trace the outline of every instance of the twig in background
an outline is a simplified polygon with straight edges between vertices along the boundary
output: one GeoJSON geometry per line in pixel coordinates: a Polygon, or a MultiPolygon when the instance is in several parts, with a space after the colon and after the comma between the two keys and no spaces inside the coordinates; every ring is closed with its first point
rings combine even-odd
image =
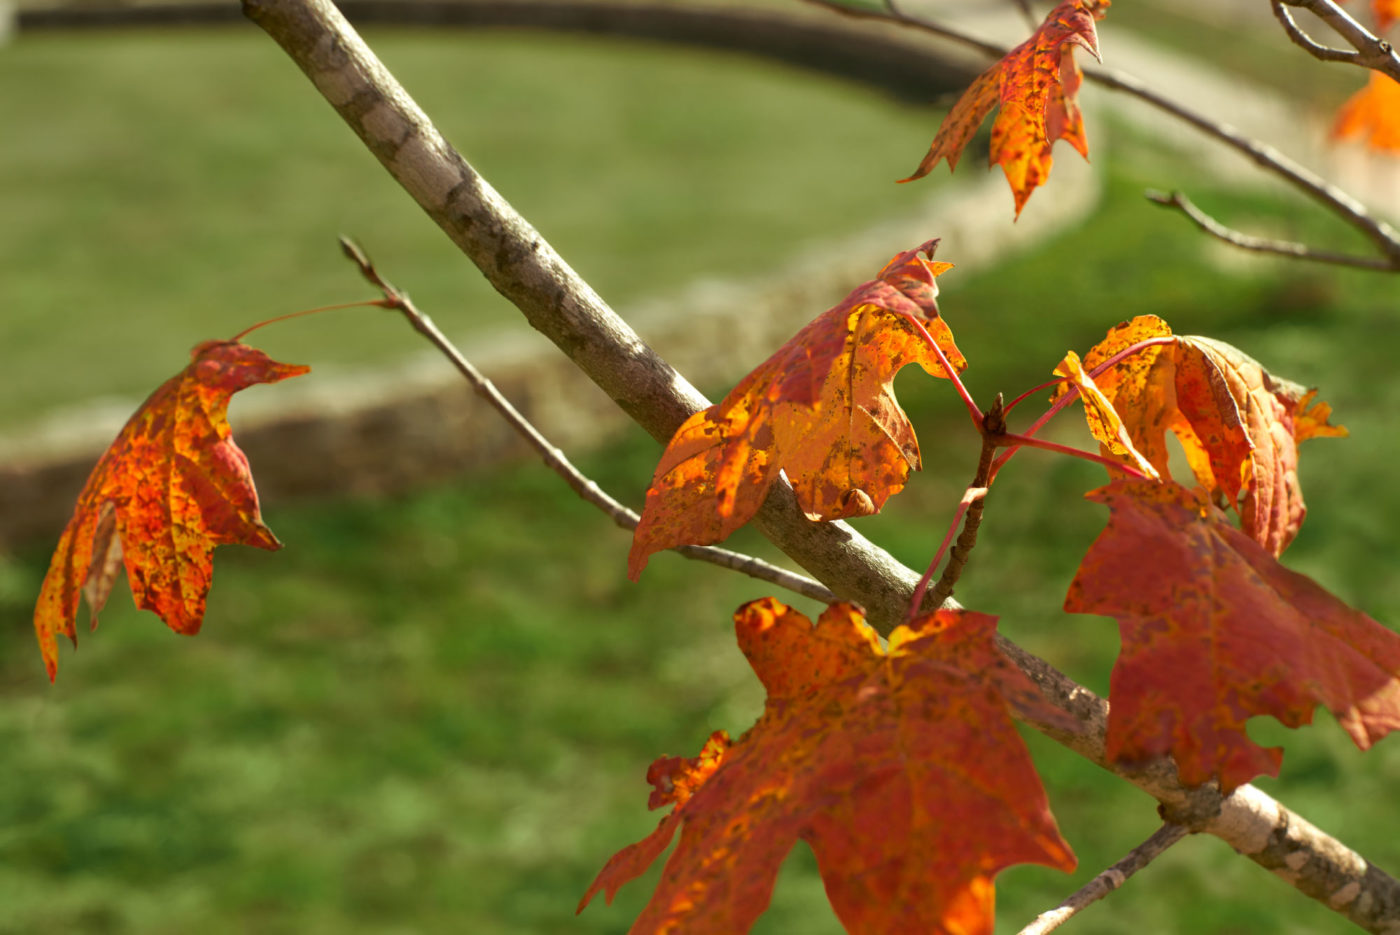
{"type": "Polygon", "coordinates": [[[1273,254],[1299,260],[1382,271],[1400,271],[1400,258],[1390,260],[1380,257],[1362,256],[1315,249],[1300,243],[1259,237],[1243,233],[1228,227],[1200,209],[1182,191],[1167,193],[1150,190],[1144,193],[1148,200],[1160,205],[1178,210],[1205,232],[1224,242],[1245,250],[1273,254]]]}
{"type": "Polygon", "coordinates": [[[1318,60],[1348,63],[1375,70],[1400,82],[1400,56],[1390,42],[1373,34],[1332,0],[1271,0],[1272,10],[1291,40],[1318,60]],[[1330,48],[1315,41],[1302,30],[1285,7],[1305,8],[1324,22],[1353,47],[1354,52],[1330,48]]]}
{"type": "MultiPolygon", "coordinates": [[[[1387,261],[1367,268],[1386,271],[1400,271],[1400,235],[1386,223],[1374,217],[1361,202],[1273,148],[1244,134],[1228,125],[1205,116],[1149,88],[1139,80],[1125,73],[1100,67],[1087,67],[1082,70],[1087,79],[1105,87],[1131,95],[1165,112],[1238,151],[1261,168],[1282,178],[1306,196],[1320,204],[1358,230],[1375,245],[1387,261]]],[[[1002,58],[1010,50],[932,21],[901,12],[894,7],[885,12],[874,8],[850,6],[836,0],[805,0],[805,2],[852,17],[892,22],[951,41],[991,58],[1002,58]]],[[[1382,45],[1394,62],[1394,74],[1400,75],[1400,59],[1384,40],[1377,40],[1328,0],[1297,0],[1295,4],[1309,8],[1329,6],[1361,32],[1355,41],[1364,44],[1366,36],[1382,45]]]]}
{"type": "MultiPolygon", "coordinates": [[[[414,328],[443,353],[483,399],[497,411],[502,417],[581,498],[599,508],[623,529],[632,530],[639,524],[638,514],[610,496],[581,472],[447,339],[431,320],[415,306],[409,297],[382,277],[359,246],[343,236],[340,242],[343,251],[357,266],[364,277],[384,293],[384,307],[400,311],[414,328]]],[[[771,564],[756,557],[708,546],[687,546],[674,550],[688,558],[704,561],[760,579],[822,602],[833,603],[836,596],[819,582],[771,564]]]]}

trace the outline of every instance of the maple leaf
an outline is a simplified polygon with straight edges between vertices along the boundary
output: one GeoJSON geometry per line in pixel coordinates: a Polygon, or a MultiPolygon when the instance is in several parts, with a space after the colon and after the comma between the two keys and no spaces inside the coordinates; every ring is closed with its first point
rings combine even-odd
{"type": "Polygon", "coordinates": [[[1159,478],[1159,473],[1135,448],[1124,424],[1108,398],[1084,369],[1081,360],[1074,351],[1069,351],[1064,359],[1054,370],[1055,374],[1066,378],[1067,384],[1075,387],[1084,406],[1086,420],[1093,435],[1112,453],[1132,461],[1139,471],[1152,478],[1159,478]]]}
{"type": "Polygon", "coordinates": [[[834,604],[816,623],[770,597],[743,606],[735,615],[738,642],[768,692],[764,715],[737,743],[718,731],[695,759],[659,758],[648,771],[652,808],[674,804],[654,833],[610,859],[580,902],[580,912],[600,890],[609,902],[621,886],[644,871],[683,825],[681,839],[651,900],[630,932],[744,933],[767,906],[780,862],[800,837],[813,848],[832,906],[848,931],[871,935],[919,932],[990,935],[994,900],[993,877],[1007,865],[1030,862],[1072,871],[1076,861],[1054,824],[1042,787],[1007,712],[1007,703],[1062,718],[992,643],[997,618],[966,611],[940,611],[893,631],[886,650],[852,604],[834,604]]]}
{"type": "Polygon", "coordinates": [[[1385,32],[1400,16],[1400,0],[1372,0],[1371,5],[1373,15],[1376,21],[1376,28],[1378,32],[1385,32]]]}
{"type": "Polygon", "coordinates": [[[1119,621],[1122,649],[1112,672],[1106,754],[1113,760],[1133,762],[1171,752],[1185,784],[1197,785],[1217,777],[1225,794],[1260,774],[1277,775],[1283,751],[1258,747],[1245,733],[1248,718],[1268,714],[1291,728],[1310,723],[1317,703],[1327,705],[1361,750],[1400,726],[1400,636],[1348,606],[1304,576],[1288,570],[1198,493],[1171,482],[1119,480],[1090,493],[1087,498],[1110,507],[1109,525],[1089,549],[1065,600],[1066,611],[1110,615],[1119,621]]]}
{"type": "Polygon", "coordinates": [[[1340,109],[1330,135],[1335,139],[1345,139],[1361,135],[1371,149],[1400,153],[1400,83],[1385,75],[1372,71],[1366,86],[1350,98],[1340,109]]]}
{"type": "Polygon", "coordinates": [[[137,607],[155,611],[173,630],[191,635],[200,629],[212,573],[212,551],[217,544],[242,543],[274,551],[282,546],[262,521],[247,459],[232,439],[226,415],[230,395],[253,384],[275,382],[308,372],[309,367],[278,363],[259,350],[233,341],[208,341],[193,348],[190,365],[159,387],[130,419],[91,472],[54,553],[36,605],[34,623],[43,658],[51,680],[56,676],[58,633],[76,641],[76,620],[80,595],[88,600],[93,630],[123,564],[137,607]]]}
{"type": "Polygon", "coordinates": [[[990,164],[1000,164],[1012,189],[1017,217],[1035,188],[1046,182],[1052,166],[1052,147],[1057,140],[1066,139],[1087,160],[1088,146],[1077,96],[1083,76],[1071,53],[1077,45],[1099,59],[1095,21],[1102,18],[1110,0],[1064,0],[1050,12],[1032,36],[977,78],[945,117],[926,156],[906,182],[926,176],[943,158],[954,171],[964,148],[993,106],[1001,106],[991,134],[990,164]]]}
{"type": "MultiPolygon", "coordinates": [[[[1244,531],[1278,556],[1296,535],[1307,513],[1297,475],[1297,443],[1316,436],[1344,436],[1347,430],[1327,423],[1331,407],[1314,400],[1315,392],[1271,374],[1250,357],[1227,343],[1204,337],[1173,335],[1164,320],[1147,314],[1116,326],[1085,358],[1082,366],[1089,371],[1142,340],[1170,337],[1168,343],[1143,349],[1122,359],[1094,379],[1125,426],[1133,446],[1163,476],[1169,476],[1166,431],[1171,431],[1179,439],[1197,483],[1238,511],[1244,531]]],[[[1109,448],[1118,441],[1090,423],[1096,437],[1109,448]]]]}
{"type": "Polygon", "coordinates": [[[932,261],[936,239],[894,257],[877,278],[857,288],[839,304],[817,317],[767,360],[745,377],[721,402],[691,416],[674,434],[656,468],[629,556],[629,576],[635,581],[653,553],[682,544],[709,544],[723,540],[756,513],[782,468],[791,479],[800,505],[814,521],[876,513],[921,464],[917,438],[891,387],[895,374],[907,364],[917,364],[933,376],[947,376],[924,335],[931,336],[958,372],[967,366],[938,310],[936,278],[952,264],[932,261]]]}

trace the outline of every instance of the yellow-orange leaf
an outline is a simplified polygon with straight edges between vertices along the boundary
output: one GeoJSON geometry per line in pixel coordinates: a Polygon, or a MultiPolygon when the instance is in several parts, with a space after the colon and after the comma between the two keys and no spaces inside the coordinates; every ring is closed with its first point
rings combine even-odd
{"type": "Polygon", "coordinates": [[[1169,753],[1176,758],[1183,783],[1194,786],[1215,777],[1226,793],[1260,774],[1277,775],[1283,751],[1258,747],[1245,732],[1249,718],[1269,714],[1291,728],[1310,723],[1316,704],[1326,704],[1361,750],[1400,726],[1400,636],[1346,605],[1307,578],[1286,569],[1199,494],[1172,483],[1121,480],[1087,495],[1111,509],[1110,523],[1087,553],[1065,601],[1066,611],[1109,615],[1119,620],[1122,648],[1112,675],[1106,753],[1112,759],[1129,762],[1169,753]]]}
{"type": "Polygon", "coordinates": [[[1382,31],[1388,30],[1400,17],[1400,0],[1372,0],[1373,13],[1377,22],[1377,30],[1382,31]]]}
{"type": "Polygon", "coordinates": [[[80,595],[88,600],[93,628],[123,564],[137,606],[157,613],[174,631],[192,634],[200,629],[212,573],[212,551],[217,544],[240,543],[271,550],[281,545],[262,521],[248,462],[232,438],[226,415],[230,395],[253,384],[275,382],[307,372],[306,366],[277,363],[255,348],[236,342],[208,341],[193,348],[191,364],[156,390],[131,418],[92,471],[54,553],[36,605],[34,621],[39,644],[51,680],[57,674],[57,634],[75,640],[80,595]]]}
{"type": "Polygon", "coordinates": [[[1361,137],[1371,149],[1400,153],[1400,83],[1385,75],[1372,71],[1366,86],[1347,101],[1340,110],[1332,131],[1333,138],[1342,139],[1361,137]]]}
{"type": "Polygon", "coordinates": [[[906,182],[925,176],[944,158],[954,170],[964,148],[992,107],[1001,106],[992,128],[990,162],[1001,165],[1013,193],[1017,217],[1034,189],[1046,181],[1052,167],[1052,146],[1057,140],[1066,139],[1087,159],[1088,145],[1076,96],[1083,78],[1071,52],[1076,45],[1099,57],[1095,21],[1102,18],[1110,0],[1064,0],[1050,12],[1031,38],[1008,53],[1001,61],[978,77],[945,117],[926,156],[906,182]]]}
{"type": "Polygon", "coordinates": [[[658,463],[629,555],[629,576],[635,580],[653,553],[682,544],[710,544],[724,539],[755,515],[781,468],[788,474],[800,504],[811,518],[825,520],[871,514],[904,485],[910,470],[920,467],[920,451],[912,426],[893,396],[892,381],[901,367],[916,363],[933,376],[946,376],[925,335],[930,336],[958,372],[967,366],[938,310],[936,278],[952,264],[931,261],[937,240],[896,256],[875,279],[854,290],[843,302],[819,316],[740,382],[721,402],[691,416],[676,432],[658,463]]]}
{"type": "Polygon", "coordinates": [[[832,605],[814,627],[806,617],[769,597],[743,606],[735,616],[738,641],[768,693],[764,715],[737,743],[717,732],[695,759],[661,758],[649,769],[652,808],[675,804],[653,834],[610,859],[579,904],[580,911],[600,891],[611,897],[659,856],[682,825],[681,839],[650,902],[630,930],[634,935],[667,932],[743,935],[766,907],[780,863],[798,839],[807,840],[816,855],[828,896],[847,931],[864,935],[988,935],[992,930],[995,874],[1013,863],[1037,863],[1071,871],[1076,861],[1054,824],[1042,787],[1008,715],[1008,704],[1063,720],[994,645],[995,618],[970,612],[942,611],[895,630],[886,650],[852,605],[832,605]]]}
{"type": "Polygon", "coordinates": [[[1069,351],[1064,359],[1054,370],[1055,374],[1066,378],[1067,382],[1076,388],[1083,404],[1087,423],[1093,436],[1111,452],[1132,461],[1139,471],[1153,478],[1159,477],[1158,472],[1135,448],[1121,419],[1108,398],[1098,387],[1091,376],[1084,370],[1081,360],[1074,351],[1069,351]]]}
{"type": "Polygon", "coordinates": [[[1121,351],[1145,339],[1171,337],[1170,343],[1143,349],[1123,359],[1094,379],[1124,423],[1134,447],[1165,477],[1169,472],[1165,433],[1170,430],[1180,442],[1198,484],[1238,511],[1245,532],[1278,556],[1299,532],[1306,510],[1297,475],[1297,444],[1311,437],[1346,435],[1346,429],[1326,423],[1331,409],[1298,384],[1274,376],[1238,348],[1210,338],[1172,335],[1169,327],[1157,316],[1141,316],[1117,326],[1085,357],[1084,368],[1092,370],[1121,351]]]}

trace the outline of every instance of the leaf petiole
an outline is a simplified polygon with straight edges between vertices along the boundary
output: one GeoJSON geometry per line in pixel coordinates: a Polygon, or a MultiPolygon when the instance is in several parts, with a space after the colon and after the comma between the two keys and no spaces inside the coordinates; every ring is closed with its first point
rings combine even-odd
{"type": "Polygon", "coordinates": [[[962,497],[947,532],[929,566],[916,587],[911,600],[906,622],[911,622],[919,615],[925,594],[930,583],[934,572],[941,562],[959,528],[963,518],[972,504],[987,495],[988,487],[967,487],[962,497]]]}
{"type": "MultiPolygon", "coordinates": [[[[1168,335],[1145,339],[1129,346],[1111,356],[1088,372],[1091,378],[1096,378],[1120,361],[1149,347],[1171,344],[1177,340],[1176,336],[1168,335]]],[[[1030,439],[1055,415],[1079,397],[1078,389],[1071,384],[1065,393],[1053,402],[1049,408],[1018,438],[1030,439]]],[[[1065,381],[1061,378],[1030,389],[1013,400],[1006,408],[1010,409],[1029,396],[1065,381]]],[[[992,477],[1014,456],[1020,446],[1013,446],[993,462],[992,477]]],[[[1077,449],[1065,449],[1080,455],[1088,454],[1077,449]]],[[[1112,462],[1116,466],[1121,466],[1121,462],[1112,462]]]]}
{"type": "Polygon", "coordinates": [[[924,340],[937,358],[968,410],[974,425],[980,433],[983,428],[983,416],[980,408],[972,397],[942,349],[921,322],[912,316],[906,315],[907,319],[912,322],[924,340]]]}
{"type": "Polygon", "coordinates": [[[300,310],[257,322],[230,338],[230,342],[239,342],[247,335],[253,331],[268,325],[292,319],[328,311],[360,307],[393,308],[385,299],[373,299],[335,304],[300,310]]]}
{"type": "Polygon", "coordinates": [[[1119,460],[1093,452],[1087,451],[1025,435],[1007,433],[1002,435],[999,444],[1011,448],[993,464],[993,477],[999,468],[1016,449],[1022,446],[1037,448],[1091,461],[1122,472],[1139,480],[1154,480],[1131,465],[1119,460]]]}

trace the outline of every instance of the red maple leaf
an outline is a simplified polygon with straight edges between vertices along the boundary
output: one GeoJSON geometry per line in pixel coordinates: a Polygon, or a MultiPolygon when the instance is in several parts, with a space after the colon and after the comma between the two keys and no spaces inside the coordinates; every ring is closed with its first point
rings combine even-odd
{"type": "Polygon", "coordinates": [[[723,540],[755,515],[781,468],[792,481],[800,505],[811,518],[824,520],[872,514],[903,486],[911,469],[920,468],[920,450],[912,426],[895,399],[891,383],[901,367],[916,363],[933,376],[947,376],[929,344],[930,336],[958,372],[967,366],[936,306],[937,277],[952,264],[931,261],[937,240],[895,256],[878,277],[854,290],[844,301],[816,318],[737,385],[721,402],[691,416],[674,434],[656,468],[629,556],[629,576],[635,581],[653,553],[682,544],[709,544],[723,540]]]}
{"type": "Polygon", "coordinates": [[[1225,793],[1261,774],[1277,775],[1283,751],[1258,747],[1246,734],[1247,720],[1269,714],[1291,728],[1310,723],[1317,703],[1326,705],[1362,750],[1400,725],[1400,636],[1338,600],[1309,579],[1285,568],[1199,494],[1172,482],[1118,480],[1087,495],[1112,510],[1108,526],[1088,551],[1065,600],[1066,611],[1109,615],[1119,620],[1122,648],[1112,674],[1106,754],[1113,760],[1130,762],[1169,753],[1176,758],[1183,783],[1194,786],[1216,777],[1225,793]]]}
{"type": "Polygon", "coordinates": [[[212,574],[212,551],[220,543],[241,543],[275,551],[281,545],[262,521],[248,462],[232,438],[225,412],[232,394],[253,384],[275,382],[308,372],[309,367],[277,363],[255,348],[232,341],[209,341],[194,347],[190,365],[158,388],[134,414],[93,469],[53,555],[35,608],[34,625],[50,679],[57,674],[57,634],[67,635],[76,644],[76,619],[80,596],[87,597],[93,629],[123,563],[137,607],[154,611],[176,632],[191,634],[200,630],[212,574]]]}
{"type": "Polygon", "coordinates": [[[1032,36],[977,78],[945,117],[926,156],[906,182],[926,176],[944,157],[953,171],[963,150],[993,106],[1001,108],[992,129],[990,163],[1001,165],[1013,193],[1017,217],[1034,189],[1047,180],[1052,166],[1052,146],[1057,140],[1066,139],[1087,159],[1089,147],[1076,97],[1083,78],[1072,54],[1077,45],[1099,58],[1095,21],[1103,17],[1110,0],[1064,0],[1050,12],[1032,36]]]}
{"type": "Polygon", "coordinates": [[[680,842],[649,904],[631,928],[632,933],[674,932],[743,934],[766,907],[780,863],[800,837],[813,847],[832,907],[849,932],[873,935],[917,932],[986,935],[992,931],[995,875],[1009,864],[1031,862],[1071,871],[1076,861],[1053,823],[1040,782],[1008,715],[1007,704],[1063,719],[994,645],[995,618],[971,612],[941,611],[893,631],[886,650],[852,605],[833,604],[813,627],[806,617],[769,597],[743,606],[735,616],[738,642],[769,694],[763,716],[736,744],[719,731],[695,759],[659,758],[648,771],[652,808],[675,805],[653,833],[610,859],[579,904],[580,912],[600,890],[610,902],[618,888],[644,871],[683,825],[680,842]]]}
{"type": "Polygon", "coordinates": [[[1400,154],[1400,83],[1385,75],[1372,71],[1366,86],[1350,98],[1341,108],[1331,131],[1333,139],[1363,137],[1370,148],[1400,154]]]}
{"type": "MultiPolygon", "coordinates": [[[[1232,346],[1210,338],[1174,335],[1164,321],[1148,314],[1120,324],[1084,358],[1083,367],[1089,371],[1142,340],[1169,338],[1165,344],[1143,348],[1113,365],[1093,379],[1125,426],[1133,446],[1163,476],[1169,476],[1165,433],[1170,430],[1179,439],[1198,484],[1238,511],[1244,530],[1274,554],[1281,554],[1297,533],[1306,512],[1297,474],[1297,444],[1314,436],[1345,436],[1346,429],[1326,423],[1331,409],[1302,386],[1270,374],[1259,363],[1232,346]]],[[[1111,447],[1120,441],[1090,424],[1100,442],[1111,447]]]]}

